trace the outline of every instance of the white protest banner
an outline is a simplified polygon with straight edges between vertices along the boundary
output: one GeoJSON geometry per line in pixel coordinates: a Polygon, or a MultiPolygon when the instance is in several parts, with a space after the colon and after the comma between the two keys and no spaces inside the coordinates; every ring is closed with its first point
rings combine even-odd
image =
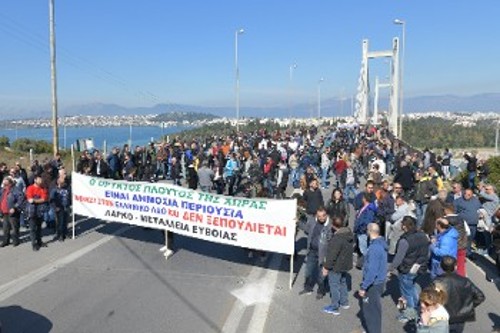
{"type": "Polygon", "coordinates": [[[164,183],[153,183],[118,181],[72,173],[73,213],[95,218],[170,231],[183,235],[210,241],[259,250],[290,254],[294,253],[296,204],[296,200],[279,200],[238,198],[200,192],[164,183]]]}

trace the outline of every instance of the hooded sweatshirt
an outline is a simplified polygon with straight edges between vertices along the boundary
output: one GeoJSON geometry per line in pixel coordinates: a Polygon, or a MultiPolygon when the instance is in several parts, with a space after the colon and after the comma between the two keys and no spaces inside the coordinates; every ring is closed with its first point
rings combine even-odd
{"type": "Polygon", "coordinates": [[[363,279],[361,285],[361,290],[367,290],[370,286],[375,285],[383,284],[385,282],[387,275],[387,245],[383,237],[378,237],[378,238],[371,240],[370,244],[368,248],[363,267],[363,279]]]}

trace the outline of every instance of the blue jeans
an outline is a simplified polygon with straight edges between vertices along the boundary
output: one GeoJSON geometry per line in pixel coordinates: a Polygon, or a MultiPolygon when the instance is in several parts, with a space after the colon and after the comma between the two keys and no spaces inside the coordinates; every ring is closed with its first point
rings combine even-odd
{"type": "Polygon", "coordinates": [[[422,227],[423,222],[428,204],[426,203],[422,203],[416,202],[416,213],[417,227],[420,228],[422,227]]]}
{"type": "Polygon", "coordinates": [[[50,207],[50,209],[46,212],[45,213],[43,219],[45,222],[47,227],[50,228],[55,228],[55,213],[54,208],[50,207]]]}
{"type": "Polygon", "coordinates": [[[365,256],[367,252],[368,246],[368,237],[366,233],[365,234],[357,235],[358,243],[358,247],[362,255],[365,256]]]}
{"type": "Polygon", "coordinates": [[[292,168],[291,171],[290,179],[291,185],[295,188],[299,188],[299,169],[297,168],[292,168]]]}
{"type": "Polygon", "coordinates": [[[314,251],[309,251],[306,258],[305,277],[304,289],[309,291],[313,290],[315,285],[319,282],[319,263],[318,252],[314,251]]]}
{"type": "Polygon", "coordinates": [[[66,238],[67,234],[67,228],[69,215],[67,210],[62,209],[55,213],[57,232],[57,236],[64,238],[62,239],[66,238]]]}
{"type": "Polygon", "coordinates": [[[434,259],[431,260],[430,275],[432,280],[433,280],[438,276],[443,274],[444,272],[442,269],[440,265],[440,260],[432,258],[434,259]]]}
{"type": "Polygon", "coordinates": [[[367,332],[372,333],[382,333],[382,309],[381,300],[384,289],[384,283],[370,286],[366,292],[365,298],[363,298],[362,307],[362,311],[365,323],[365,327],[367,332]]]}
{"type": "Polygon", "coordinates": [[[328,276],[328,280],[330,288],[331,305],[334,309],[338,309],[340,305],[341,306],[348,306],[348,296],[347,281],[348,272],[337,272],[329,271],[328,276]]]}
{"type": "Polygon", "coordinates": [[[344,189],[343,196],[348,202],[352,203],[357,194],[356,188],[354,184],[349,184],[351,185],[346,185],[344,189]]]}
{"type": "Polygon", "coordinates": [[[475,187],[475,182],[476,172],[474,171],[470,171],[468,174],[468,184],[469,188],[474,189],[475,187]]]}
{"type": "Polygon", "coordinates": [[[322,181],[322,186],[323,188],[327,188],[328,186],[327,182],[328,172],[329,169],[327,168],[323,168],[321,169],[322,173],[322,178],[321,183],[322,181]]]}
{"type": "Polygon", "coordinates": [[[472,245],[472,241],[475,241],[477,229],[477,225],[474,225],[468,224],[470,231],[470,236],[468,236],[467,243],[467,256],[469,256],[472,254],[472,250],[471,245],[472,245]]]}
{"type": "Polygon", "coordinates": [[[416,309],[419,303],[419,299],[415,285],[416,274],[405,273],[407,274],[399,274],[399,285],[401,296],[404,297],[407,303],[407,308],[416,309]]]}

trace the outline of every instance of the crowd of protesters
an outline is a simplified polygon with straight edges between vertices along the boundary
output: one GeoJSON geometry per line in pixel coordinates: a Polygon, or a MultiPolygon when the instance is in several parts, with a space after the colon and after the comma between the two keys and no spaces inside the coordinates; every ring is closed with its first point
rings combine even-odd
{"type": "MultiPolygon", "coordinates": [[[[317,284],[316,299],[322,299],[329,291],[331,303],[323,308],[323,312],[336,316],[350,307],[347,290],[349,271],[353,269],[353,251],[357,252],[356,266],[363,271],[363,279],[358,294],[362,299],[362,311],[367,332],[382,332],[382,312],[381,300],[387,279],[397,275],[400,289],[398,321],[414,323],[418,332],[464,332],[465,322],[475,320],[474,308],[484,301],[484,294],[466,277],[465,260],[480,255],[495,257],[498,265],[498,216],[499,200],[494,186],[487,182],[487,164],[479,163],[473,153],[464,154],[467,174],[463,182],[451,181],[450,165],[451,153],[446,149],[440,157],[427,148],[423,153],[410,151],[385,137],[383,132],[368,128],[364,132],[357,130],[347,135],[354,138],[349,147],[337,148],[333,145],[320,147],[324,157],[334,150],[329,169],[321,160],[321,170],[331,170],[335,185],[330,198],[324,198],[320,187],[328,187],[324,176],[306,174],[305,190],[302,197],[306,215],[305,231],[308,237],[304,288],[299,294],[312,294],[317,284]],[[350,205],[354,210],[353,224],[349,225],[350,205]],[[446,189],[447,183],[451,183],[451,192],[446,189]],[[419,296],[417,284],[423,291],[419,296]]],[[[332,138],[339,134],[336,130],[326,135],[332,138]]]]}
{"type": "MultiPolygon", "coordinates": [[[[422,152],[414,151],[394,140],[385,128],[350,126],[311,128],[268,132],[264,130],[222,137],[218,136],[187,140],[177,137],[170,142],[152,143],[146,147],[114,147],[107,156],[97,150],[83,152],[77,162],[76,171],[91,176],[131,181],[166,182],[196,190],[232,196],[261,197],[283,199],[291,195],[299,201],[299,224],[308,235],[304,290],[300,294],[311,294],[316,284],[318,300],[330,293],[331,303],[322,310],[335,316],[348,307],[347,282],[349,272],[353,267],[353,252],[357,253],[355,266],[363,270],[363,280],[359,294],[362,298],[365,326],[368,332],[381,332],[381,299],[387,277],[397,273],[401,292],[399,321],[414,321],[422,332],[444,332],[449,326],[451,332],[462,332],[465,321],[474,320],[474,309],[485,297],[466,277],[465,258],[480,255],[496,257],[498,268],[499,200],[494,186],[488,182],[488,166],[470,153],[462,155],[466,164],[467,176],[462,183],[451,181],[457,173],[451,162],[453,156],[447,148],[439,155],[427,148],[422,152]],[[420,276],[429,274],[434,282],[418,296],[416,286],[420,276]],[[447,295],[454,303],[446,302],[446,292],[458,285],[467,285],[455,295],[447,295]],[[324,191],[331,191],[331,197],[323,198],[324,191]]],[[[11,235],[14,247],[19,244],[19,224],[29,227],[33,251],[43,246],[40,235],[42,222],[55,230],[55,239],[64,240],[66,236],[68,213],[71,204],[70,183],[59,157],[41,166],[34,162],[29,175],[18,163],[9,170],[4,163],[0,168],[3,188],[0,198],[4,235],[2,246],[9,246],[11,235]]]]}
{"type": "Polygon", "coordinates": [[[20,244],[20,228],[24,227],[29,230],[31,244],[34,251],[38,251],[42,247],[48,246],[42,240],[42,225],[44,221],[49,233],[54,234],[53,241],[64,241],[67,236],[67,228],[71,204],[71,188],[70,179],[66,172],[60,155],[58,153],[54,159],[42,165],[35,159],[32,164],[29,173],[19,162],[9,168],[5,163],[0,163],[0,180],[2,184],[0,194],[0,212],[2,216],[3,238],[0,246],[4,247],[11,244],[15,247],[20,244]]]}

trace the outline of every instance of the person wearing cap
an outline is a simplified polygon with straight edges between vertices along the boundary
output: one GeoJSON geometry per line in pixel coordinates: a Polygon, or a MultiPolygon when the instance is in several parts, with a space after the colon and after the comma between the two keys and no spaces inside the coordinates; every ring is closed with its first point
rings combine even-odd
{"type": "Polygon", "coordinates": [[[43,220],[43,216],[49,198],[47,189],[43,187],[43,180],[41,175],[36,175],[34,179],[34,184],[29,186],[26,191],[26,198],[29,204],[28,214],[30,229],[30,235],[32,246],[34,251],[38,251],[40,247],[44,246],[41,239],[41,225],[43,220]]]}
{"type": "Polygon", "coordinates": [[[19,238],[20,216],[22,207],[25,201],[24,199],[24,195],[15,185],[15,180],[8,176],[3,178],[2,185],[2,189],[0,189],[0,213],[2,214],[3,232],[4,237],[0,246],[4,247],[10,244],[11,230],[12,228],[12,234],[13,246],[19,245],[19,238]]]}

